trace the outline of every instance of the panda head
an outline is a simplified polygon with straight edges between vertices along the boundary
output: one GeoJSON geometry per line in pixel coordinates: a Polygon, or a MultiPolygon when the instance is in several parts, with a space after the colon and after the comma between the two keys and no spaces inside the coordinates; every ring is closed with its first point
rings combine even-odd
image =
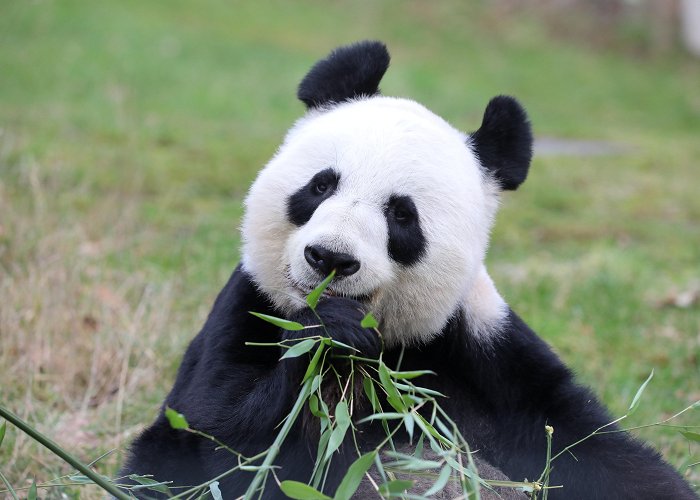
{"type": "Polygon", "coordinates": [[[526,114],[514,98],[502,96],[492,99],[486,109],[480,129],[465,135],[415,101],[378,95],[378,84],[388,66],[389,56],[383,43],[363,42],[337,49],[314,66],[299,85],[298,96],[309,110],[291,129],[275,156],[262,170],[248,193],[243,224],[243,266],[260,289],[286,314],[306,306],[304,297],[335,268],[336,276],[328,288],[330,294],[354,298],[366,304],[380,322],[385,343],[392,345],[425,342],[438,333],[457,311],[465,313],[473,333],[483,337],[496,330],[507,309],[485,271],[483,263],[501,189],[515,190],[525,179],[531,158],[532,137],[526,114]]]}

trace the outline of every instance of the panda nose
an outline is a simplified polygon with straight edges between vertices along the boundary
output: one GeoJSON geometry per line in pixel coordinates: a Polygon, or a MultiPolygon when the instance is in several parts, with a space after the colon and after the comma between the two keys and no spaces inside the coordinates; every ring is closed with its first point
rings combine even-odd
{"type": "Polygon", "coordinates": [[[345,253],[334,252],[328,249],[318,245],[310,245],[305,248],[304,253],[305,259],[313,269],[325,276],[329,275],[335,268],[337,276],[349,276],[357,272],[360,268],[360,262],[350,255],[345,253]]]}

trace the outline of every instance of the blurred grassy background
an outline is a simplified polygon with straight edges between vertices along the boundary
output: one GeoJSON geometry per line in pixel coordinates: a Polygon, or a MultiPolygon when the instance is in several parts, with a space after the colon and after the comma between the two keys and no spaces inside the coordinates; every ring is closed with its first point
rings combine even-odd
{"type": "MultiPolygon", "coordinates": [[[[88,462],[112,447],[122,448],[153,417],[172,381],[184,346],[199,328],[218,290],[237,262],[242,195],[303,107],[294,97],[296,85],[312,63],[338,45],[369,37],[387,42],[394,61],[381,86],[385,94],[415,98],[466,131],[476,129],[488,98],[500,93],[515,94],[529,110],[537,136],[611,141],[622,149],[621,154],[583,157],[542,156],[535,159],[529,180],[518,193],[506,194],[488,260],[493,278],[511,305],[546,339],[618,415],[624,413],[634,393],[653,367],[656,374],[630,424],[656,423],[700,398],[700,172],[700,63],[673,51],[658,56],[553,35],[536,11],[514,11],[479,2],[268,1],[74,2],[41,1],[3,2],[0,8],[0,400],[88,462]]],[[[70,471],[48,453],[11,429],[0,452],[0,468],[18,488],[33,477],[42,482],[70,471]]],[[[699,481],[698,450],[671,428],[642,431],[685,474],[699,481]]],[[[101,472],[115,473],[121,450],[101,462],[101,472]]],[[[680,422],[699,425],[697,410],[680,422]]]]}

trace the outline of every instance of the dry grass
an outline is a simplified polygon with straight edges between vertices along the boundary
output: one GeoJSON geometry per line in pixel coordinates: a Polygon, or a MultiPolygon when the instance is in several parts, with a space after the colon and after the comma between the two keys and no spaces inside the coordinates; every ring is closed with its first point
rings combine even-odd
{"type": "MultiPolygon", "coordinates": [[[[27,156],[16,164],[18,175],[14,186],[0,185],[0,315],[0,371],[3,375],[0,400],[12,402],[19,415],[88,463],[108,449],[122,447],[137,429],[124,425],[125,402],[163,389],[159,377],[182,351],[182,340],[170,335],[179,319],[171,311],[174,282],[152,282],[146,274],[118,272],[107,262],[109,256],[139,245],[133,240],[146,233],[137,227],[135,200],[114,197],[94,201],[88,215],[67,225],[59,208],[61,196],[72,196],[56,190],[59,165],[39,165],[27,156]],[[31,194],[18,201],[11,193],[18,188],[31,194]]],[[[21,433],[9,432],[3,447],[3,471],[15,485],[20,485],[43,469],[40,481],[69,472],[55,457],[21,433]]],[[[3,136],[0,152],[0,168],[6,168],[16,150],[12,140],[3,136]]],[[[113,473],[121,453],[114,453],[102,464],[101,471],[113,473]]]]}

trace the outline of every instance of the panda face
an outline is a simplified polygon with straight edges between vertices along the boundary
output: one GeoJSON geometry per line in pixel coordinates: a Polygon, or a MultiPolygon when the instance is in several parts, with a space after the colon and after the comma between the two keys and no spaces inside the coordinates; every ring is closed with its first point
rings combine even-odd
{"type": "Polygon", "coordinates": [[[414,101],[375,96],[309,112],[289,132],[278,153],[259,174],[246,199],[246,212],[243,223],[243,265],[263,292],[286,313],[305,306],[304,297],[334,268],[337,276],[329,286],[330,294],[355,298],[365,303],[380,321],[386,344],[405,344],[429,340],[467,300],[471,291],[483,280],[483,263],[490,227],[496,210],[498,185],[480,165],[468,144],[469,138],[414,101]]]}

